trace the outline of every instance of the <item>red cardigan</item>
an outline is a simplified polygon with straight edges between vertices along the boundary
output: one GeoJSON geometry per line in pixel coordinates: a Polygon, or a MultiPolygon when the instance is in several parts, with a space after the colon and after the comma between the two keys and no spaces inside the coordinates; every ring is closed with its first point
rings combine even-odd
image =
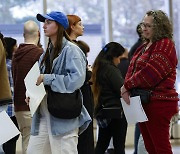
{"type": "Polygon", "coordinates": [[[137,87],[144,89],[152,89],[153,93],[152,94],[151,100],[167,100],[178,101],[178,94],[175,89],[176,72],[177,60],[176,51],[174,45],[174,43],[170,40],[166,38],[155,42],[143,53],[142,52],[144,48],[147,44],[144,44],[138,48],[136,53],[135,54],[132,59],[127,73],[126,76],[124,85],[127,90],[137,87]]]}

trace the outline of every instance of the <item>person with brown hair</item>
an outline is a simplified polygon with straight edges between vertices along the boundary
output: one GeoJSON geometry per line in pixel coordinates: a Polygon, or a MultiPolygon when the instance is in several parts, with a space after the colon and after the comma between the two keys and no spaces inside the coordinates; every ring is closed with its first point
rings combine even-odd
{"type": "Polygon", "coordinates": [[[6,64],[6,54],[4,46],[5,46],[5,43],[3,39],[3,36],[0,32],[0,75],[1,73],[0,78],[0,106],[7,104],[10,102],[12,102],[12,97],[11,93],[10,86],[8,78],[8,74],[6,64]]]}
{"type": "MultiPolygon", "coordinates": [[[[4,37],[2,33],[0,33],[0,112],[5,111],[3,110],[7,110],[8,106],[8,104],[12,102],[12,97],[11,90],[9,82],[8,73],[6,65],[6,57],[5,44],[4,37]]],[[[0,152],[4,153],[1,145],[0,148],[0,152]]]]}
{"type": "MultiPolygon", "coordinates": [[[[11,90],[12,98],[12,104],[10,104],[8,105],[8,109],[6,111],[7,113],[10,117],[13,122],[16,126],[18,129],[18,125],[17,120],[15,116],[14,107],[14,98],[13,100],[14,92],[13,82],[12,73],[12,57],[14,53],[17,48],[17,40],[13,38],[9,37],[4,37],[5,46],[6,54],[6,64],[8,72],[8,76],[11,90]]],[[[6,154],[15,154],[16,152],[16,143],[19,137],[19,135],[18,135],[14,137],[5,143],[3,145],[3,149],[5,153],[6,154]]]]}
{"type": "Polygon", "coordinates": [[[76,41],[77,37],[82,36],[84,31],[84,27],[83,25],[80,17],[76,15],[67,15],[69,23],[69,26],[66,31],[70,37],[70,38],[72,41],[76,41]]]}
{"type": "MultiPolygon", "coordinates": [[[[40,58],[39,62],[40,68],[41,73],[37,80],[37,86],[43,83],[46,89],[47,94],[43,99],[38,109],[35,113],[33,117],[31,133],[28,149],[28,154],[77,154],[78,135],[84,131],[87,127],[91,119],[83,104],[82,106],[80,115],[74,118],[65,119],[63,118],[58,118],[54,116],[49,112],[47,103],[49,103],[47,100],[49,92],[48,88],[57,93],[72,93],[80,88],[83,84],[85,80],[85,73],[86,65],[85,56],[81,50],[75,44],[70,41],[69,37],[65,31],[69,25],[67,17],[64,13],[57,11],[53,11],[45,15],[39,14],[36,15],[37,20],[44,23],[43,27],[45,34],[49,39],[48,45],[46,51],[40,58]]],[[[28,97],[26,100],[28,101],[28,97]]]]}
{"type": "Polygon", "coordinates": [[[149,10],[145,15],[141,24],[142,32],[142,36],[145,41],[145,43],[137,49],[132,59],[126,75],[124,86],[121,89],[121,95],[127,104],[130,104],[129,98],[131,90],[134,88],[140,88],[144,90],[150,90],[151,92],[150,102],[147,104],[142,104],[149,121],[145,122],[139,123],[141,132],[143,137],[146,149],[149,154],[172,154],[172,150],[169,139],[169,127],[172,116],[178,112],[178,94],[175,89],[177,59],[175,45],[173,39],[173,34],[172,25],[168,17],[163,11],[159,10],[149,10]]]}
{"type": "MultiPolygon", "coordinates": [[[[69,23],[69,26],[66,31],[70,37],[70,38],[84,53],[87,58],[87,54],[90,50],[90,49],[87,43],[81,40],[77,40],[78,37],[83,35],[84,30],[84,26],[83,25],[80,17],[76,15],[67,15],[69,23]]],[[[91,71],[91,67],[88,66],[88,62],[86,58],[86,78],[84,83],[82,87],[81,86],[81,90],[83,97],[83,103],[92,119],[93,119],[93,112],[94,108],[93,101],[93,96],[90,85],[91,85],[92,82],[90,82],[92,72],[91,71]]],[[[94,152],[94,144],[93,125],[93,121],[92,121],[86,130],[79,136],[78,141],[78,154],[93,154],[94,152]]]]}

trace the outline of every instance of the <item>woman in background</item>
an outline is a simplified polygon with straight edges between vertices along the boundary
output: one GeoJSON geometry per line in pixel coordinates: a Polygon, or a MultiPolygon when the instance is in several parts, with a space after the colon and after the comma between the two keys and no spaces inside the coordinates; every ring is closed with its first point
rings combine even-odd
{"type": "Polygon", "coordinates": [[[124,82],[124,80],[120,71],[117,66],[119,64],[125,50],[119,43],[114,42],[110,42],[102,49],[96,58],[93,65],[92,80],[93,84],[92,87],[94,96],[95,104],[95,116],[99,127],[98,138],[95,150],[95,154],[104,154],[109,145],[110,140],[112,136],[114,149],[114,154],[125,154],[125,141],[127,129],[127,124],[122,108],[120,100],[120,89],[124,82]],[[107,107],[108,108],[115,108],[119,110],[113,110],[109,113],[102,109],[107,107]]]}
{"type": "MultiPolygon", "coordinates": [[[[87,54],[90,50],[89,46],[84,41],[78,40],[77,39],[78,37],[83,35],[84,30],[84,26],[83,25],[80,17],[76,15],[67,15],[69,23],[69,26],[67,30],[66,30],[71,39],[75,44],[79,46],[79,47],[84,53],[87,58],[87,54]]],[[[86,130],[79,136],[78,141],[78,154],[94,154],[94,144],[93,125],[93,121],[92,121],[86,130]]],[[[90,67],[88,66],[88,62],[86,58],[86,78],[84,83],[82,87],[81,86],[81,91],[83,95],[83,103],[92,119],[93,119],[93,107],[94,109],[93,102],[93,96],[90,85],[91,85],[91,82],[89,81],[91,77],[92,71],[90,67]]]]}
{"type": "MultiPolygon", "coordinates": [[[[4,37],[5,46],[6,54],[6,64],[8,72],[8,76],[11,90],[12,96],[12,101],[13,101],[14,91],[13,83],[12,72],[12,56],[17,48],[17,43],[16,39],[9,37],[4,37]]],[[[3,149],[5,153],[6,154],[15,154],[16,152],[16,143],[19,137],[19,135],[17,135],[17,136],[11,139],[5,143],[3,145],[3,149]]],[[[8,105],[7,113],[10,117],[11,119],[18,128],[18,124],[15,116],[14,110],[14,106],[13,102],[11,102],[13,103],[8,105]]]]}

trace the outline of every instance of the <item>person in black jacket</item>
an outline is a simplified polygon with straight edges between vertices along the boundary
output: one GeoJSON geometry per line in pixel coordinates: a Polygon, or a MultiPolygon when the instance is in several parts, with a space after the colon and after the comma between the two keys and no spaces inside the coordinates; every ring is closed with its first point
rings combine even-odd
{"type": "MultiPolygon", "coordinates": [[[[125,51],[122,56],[121,60],[117,67],[118,67],[121,72],[123,79],[125,79],[125,76],[127,72],[129,65],[128,51],[126,48],[125,51]]],[[[112,144],[111,142],[107,150],[107,154],[114,154],[114,146],[113,148],[112,144]]],[[[109,141],[112,142],[112,141],[113,140],[109,141]]],[[[125,129],[127,129],[126,127],[125,129]]]]}
{"type": "MultiPolygon", "coordinates": [[[[129,59],[129,61],[131,60],[138,47],[139,47],[141,46],[143,42],[142,37],[142,32],[141,23],[139,23],[136,28],[136,31],[139,37],[137,41],[131,48],[128,55],[129,59]]],[[[140,130],[139,125],[137,122],[135,126],[134,137],[134,154],[137,154],[138,152],[138,143],[140,135],[140,130]]]]}
{"type": "Polygon", "coordinates": [[[121,60],[119,64],[118,65],[119,70],[120,69],[123,79],[125,79],[125,78],[129,65],[128,51],[126,48],[125,51],[121,60]]]}
{"type": "Polygon", "coordinates": [[[118,43],[114,42],[110,42],[102,49],[96,58],[93,65],[92,78],[93,83],[92,88],[94,96],[95,106],[95,116],[99,127],[98,138],[95,150],[95,154],[104,154],[109,144],[111,137],[113,138],[114,154],[125,154],[125,141],[127,129],[127,122],[124,115],[121,104],[120,99],[120,89],[123,84],[123,78],[121,73],[117,66],[119,64],[123,54],[126,50],[118,43]]]}
{"type": "Polygon", "coordinates": [[[128,55],[129,59],[130,60],[131,60],[133,55],[138,47],[141,45],[142,45],[143,42],[142,37],[142,32],[141,23],[139,23],[136,28],[136,31],[139,37],[137,41],[131,48],[128,55]]]}

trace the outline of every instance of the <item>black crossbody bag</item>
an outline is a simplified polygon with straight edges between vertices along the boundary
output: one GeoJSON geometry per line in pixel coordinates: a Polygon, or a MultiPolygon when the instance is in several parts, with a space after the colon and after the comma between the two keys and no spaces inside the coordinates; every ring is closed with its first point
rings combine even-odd
{"type": "MultiPolygon", "coordinates": [[[[49,113],[55,117],[63,119],[72,119],[77,117],[80,115],[82,107],[82,103],[81,94],[79,89],[76,90],[72,93],[64,93],[54,92],[51,88],[50,86],[46,86],[47,94],[48,92],[47,99],[47,105],[49,113]]],[[[65,57],[64,55],[62,70],[64,70],[66,65],[66,54],[65,52],[65,57]]],[[[49,61],[49,62],[48,66],[50,63],[50,59],[48,59],[47,62],[49,61]]]]}
{"type": "Polygon", "coordinates": [[[136,96],[140,96],[141,102],[143,104],[148,104],[150,101],[150,99],[152,91],[151,90],[147,90],[136,88],[132,89],[130,92],[130,96],[132,97],[136,96]]]}

